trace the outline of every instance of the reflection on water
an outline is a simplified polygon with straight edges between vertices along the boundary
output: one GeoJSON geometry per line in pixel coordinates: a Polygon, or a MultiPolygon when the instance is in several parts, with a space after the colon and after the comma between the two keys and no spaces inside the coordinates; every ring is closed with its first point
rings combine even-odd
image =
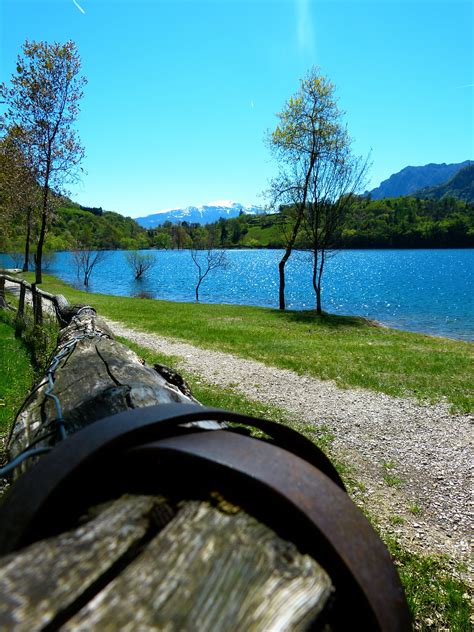
{"type": "MultiPolygon", "coordinates": [[[[334,313],[365,316],[393,327],[474,341],[474,250],[453,250],[362,250],[342,251],[328,261],[323,281],[323,310],[334,313]]],[[[194,301],[196,270],[188,251],[152,251],[156,259],[156,264],[146,277],[136,281],[122,251],[114,251],[94,270],[90,289],[95,292],[178,301],[194,301]]],[[[200,288],[200,302],[207,302],[258,305],[277,308],[278,304],[278,263],[283,251],[271,250],[234,250],[227,253],[228,267],[211,272],[200,288]]],[[[296,251],[287,264],[287,303],[289,309],[314,309],[315,301],[311,284],[310,254],[296,251]]],[[[69,253],[58,253],[50,272],[72,283],[77,282],[76,273],[69,253]]],[[[4,256],[0,261],[9,266],[9,260],[4,256]]]]}

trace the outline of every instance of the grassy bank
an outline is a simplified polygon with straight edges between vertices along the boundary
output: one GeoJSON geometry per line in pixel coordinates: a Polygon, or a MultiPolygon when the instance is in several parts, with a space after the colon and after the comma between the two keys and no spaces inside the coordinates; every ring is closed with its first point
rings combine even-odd
{"type": "Polygon", "coordinates": [[[26,344],[20,339],[16,337],[12,319],[6,311],[0,309],[0,374],[2,378],[0,382],[0,436],[6,434],[20,405],[28,393],[33,383],[34,371],[30,352],[26,344]]]}
{"type": "Polygon", "coordinates": [[[80,291],[53,277],[44,275],[43,288],[54,293],[64,294],[71,302],[86,302],[94,306],[101,314],[143,330],[188,341],[210,349],[217,349],[323,379],[332,379],[341,387],[360,387],[400,396],[411,396],[432,401],[449,401],[455,409],[467,412],[474,409],[474,394],[471,387],[474,382],[474,344],[417,334],[375,326],[364,319],[330,315],[318,317],[313,312],[285,311],[245,306],[181,303],[95,294],[80,291]]]}

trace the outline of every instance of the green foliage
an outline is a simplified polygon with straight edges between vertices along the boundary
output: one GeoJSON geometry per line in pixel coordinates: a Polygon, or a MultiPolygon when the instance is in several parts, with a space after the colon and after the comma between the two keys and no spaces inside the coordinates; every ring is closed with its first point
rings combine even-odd
{"type": "Polygon", "coordinates": [[[345,247],[387,247],[404,248],[423,247],[427,248],[440,247],[474,247],[474,205],[452,198],[446,198],[440,201],[410,197],[402,197],[377,200],[360,197],[346,219],[340,238],[340,246],[345,247]]]}
{"type": "MultiPolygon", "coordinates": [[[[113,212],[94,213],[89,210],[84,210],[68,200],[65,206],[58,208],[52,220],[46,243],[48,252],[75,249],[79,243],[91,249],[118,249],[137,250],[149,248],[152,242],[147,231],[132,219],[113,212]]],[[[13,224],[10,236],[1,244],[6,252],[22,251],[23,224],[13,224]]],[[[37,232],[33,231],[33,238],[37,239],[37,232]]]]}
{"type": "Polygon", "coordinates": [[[23,320],[15,320],[14,324],[15,332],[15,336],[23,341],[25,348],[29,351],[31,362],[39,374],[44,373],[47,367],[51,355],[57,344],[57,340],[59,332],[59,328],[55,320],[45,317],[42,325],[40,326],[34,324],[32,311],[27,308],[23,320]]]}
{"type": "MultiPolygon", "coordinates": [[[[335,235],[334,246],[338,248],[419,248],[474,247],[474,205],[454,198],[445,198],[441,200],[421,199],[413,197],[405,197],[377,200],[358,196],[348,208],[344,221],[335,235]]],[[[201,227],[184,223],[177,227],[169,222],[148,232],[151,241],[156,247],[171,248],[180,247],[176,235],[179,230],[181,242],[187,243],[186,234],[191,240],[196,230],[217,232],[219,246],[226,248],[284,248],[288,231],[293,221],[290,207],[283,207],[279,213],[260,215],[243,215],[237,218],[220,220],[216,223],[201,227]]],[[[300,230],[295,243],[296,248],[311,248],[310,241],[304,231],[300,230]]]]}
{"type": "Polygon", "coordinates": [[[435,199],[439,200],[453,197],[474,204],[474,163],[461,169],[447,182],[443,184],[421,190],[416,193],[419,197],[435,199]]]}

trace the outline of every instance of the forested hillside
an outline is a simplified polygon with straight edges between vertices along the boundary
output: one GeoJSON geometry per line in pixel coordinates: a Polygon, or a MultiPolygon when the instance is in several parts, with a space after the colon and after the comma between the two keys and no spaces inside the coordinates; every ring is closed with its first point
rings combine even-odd
{"type": "MultiPolygon", "coordinates": [[[[69,201],[56,212],[46,240],[46,251],[67,250],[78,248],[108,249],[189,248],[194,244],[230,248],[281,248],[285,242],[285,228],[290,208],[278,213],[262,215],[250,215],[242,214],[238,217],[219,221],[205,226],[184,222],[177,224],[168,222],[154,229],[144,229],[133,220],[117,213],[104,211],[100,208],[82,207],[69,201]]],[[[474,247],[474,204],[446,197],[440,200],[405,197],[378,200],[362,197],[357,199],[347,216],[334,244],[338,248],[401,248],[474,247]]],[[[10,227],[9,233],[0,237],[0,247],[1,251],[22,252],[24,248],[24,227],[20,223],[10,227]]],[[[303,226],[300,232],[296,244],[298,248],[308,247],[308,240],[303,226]]],[[[32,244],[35,238],[33,229],[32,244]]]]}
{"type": "MultiPolygon", "coordinates": [[[[400,248],[474,247],[474,205],[447,197],[439,201],[406,197],[378,200],[362,197],[357,199],[347,216],[344,224],[337,237],[334,246],[340,248],[400,248]]],[[[229,220],[221,220],[204,228],[184,222],[179,225],[167,223],[153,231],[151,235],[152,243],[158,247],[189,247],[196,235],[205,232],[212,237],[213,244],[223,247],[250,247],[279,248],[284,245],[287,210],[279,213],[256,216],[243,215],[229,220]]],[[[297,241],[297,247],[304,248],[309,245],[303,225],[297,241]]]]}
{"type": "MultiPolygon", "coordinates": [[[[54,214],[50,229],[46,238],[46,251],[70,250],[77,248],[106,249],[137,249],[148,248],[151,243],[146,230],[139,226],[133,219],[125,217],[117,213],[104,211],[100,208],[94,208],[82,207],[66,199],[63,204],[54,214]]],[[[20,252],[24,251],[25,227],[22,222],[22,217],[18,216],[15,222],[10,225],[7,232],[0,236],[0,250],[8,252],[20,252]]],[[[33,219],[31,243],[35,243],[37,231],[37,223],[33,219]]]]}
{"type": "Polygon", "coordinates": [[[419,196],[424,198],[441,199],[448,197],[452,197],[469,202],[474,203],[474,163],[465,167],[456,173],[456,175],[447,182],[443,184],[424,189],[418,192],[419,196]]]}

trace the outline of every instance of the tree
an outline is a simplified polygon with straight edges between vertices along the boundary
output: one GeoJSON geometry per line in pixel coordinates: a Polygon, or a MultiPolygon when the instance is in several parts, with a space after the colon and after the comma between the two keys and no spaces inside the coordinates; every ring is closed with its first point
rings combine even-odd
{"type": "Polygon", "coordinates": [[[322,314],[321,295],[321,286],[324,267],[329,254],[333,254],[335,244],[343,226],[347,212],[356,200],[357,194],[363,188],[368,167],[368,161],[352,155],[349,142],[346,137],[342,135],[340,142],[336,142],[330,154],[319,162],[310,179],[308,199],[304,211],[303,219],[306,232],[310,242],[313,257],[312,274],[312,282],[316,297],[316,310],[318,314],[322,314]]]}
{"type": "Polygon", "coordinates": [[[349,143],[346,131],[341,122],[342,113],[337,106],[334,95],[334,85],[326,78],[320,75],[318,68],[314,67],[300,83],[299,90],[289,100],[282,111],[278,113],[279,123],[268,139],[268,143],[279,165],[279,172],[276,178],[271,181],[269,194],[271,206],[289,206],[290,210],[285,237],[285,252],[279,264],[279,308],[285,310],[285,266],[291,254],[302,225],[305,210],[317,189],[314,185],[322,164],[332,158],[337,149],[349,143]]]}
{"type": "MultiPolygon", "coordinates": [[[[4,219],[8,220],[8,224],[18,224],[24,228],[25,232],[23,256],[20,266],[24,272],[29,270],[31,236],[37,220],[37,210],[40,199],[40,190],[36,181],[35,174],[31,161],[19,145],[17,135],[13,130],[7,130],[0,142],[0,196],[4,219]]],[[[2,231],[7,230],[7,226],[2,226],[2,231]]]]}
{"type": "Polygon", "coordinates": [[[82,280],[83,285],[87,288],[89,285],[90,278],[95,267],[106,258],[109,252],[102,250],[92,250],[86,247],[83,247],[79,244],[77,248],[71,252],[76,269],[78,280],[82,280]]]}
{"type": "Polygon", "coordinates": [[[195,293],[196,301],[199,302],[199,291],[202,283],[211,271],[220,268],[225,269],[228,264],[225,250],[215,248],[211,239],[207,239],[207,244],[204,244],[200,239],[196,239],[190,251],[191,257],[197,269],[197,282],[195,288],[195,293]]]}
{"type": "Polygon", "coordinates": [[[0,98],[7,104],[6,121],[8,126],[15,134],[25,154],[31,157],[36,179],[41,188],[40,225],[35,260],[37,284],[42,282],[42,258],[45,239],[57,196],[53,195],[62,191],[66,183],[75,178],[84,153],[73,127],[79,113],[79,103],[86,80],[80,75],[81,61],[74,42],[69,41],[64,44],[41,42],[27,42],[23,45],[23,56],[18,56],[16,75],[12,76],[10,89],[3,83],[0,87],[0,98]]]}
{"type": "Polygon", "coordinates": [[[154,267],[156,260],[153,254],[149,253],[142,253],[138,251],[134,250],[127,253],[126,256],[126,260],[128,264],[131,268],[133,273],[136,280],[140,279],[147,271],[154,267]]]}

